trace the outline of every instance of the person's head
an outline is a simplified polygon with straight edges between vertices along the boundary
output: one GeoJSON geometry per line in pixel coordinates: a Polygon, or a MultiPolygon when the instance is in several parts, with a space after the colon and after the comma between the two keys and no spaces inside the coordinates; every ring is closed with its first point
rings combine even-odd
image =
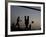
{"type": "Polygon", "coordinates": [[[34,23],[34,21],[31,22],[34,23]]]}

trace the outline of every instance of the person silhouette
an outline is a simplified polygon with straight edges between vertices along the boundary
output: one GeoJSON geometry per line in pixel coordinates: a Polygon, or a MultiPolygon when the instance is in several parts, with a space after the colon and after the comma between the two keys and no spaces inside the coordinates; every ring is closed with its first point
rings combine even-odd
{"type": "MultiPolygon", "coordinates": [[[[30,24],[28,29],[31,30],[31,24],[30,24]]],[[[33,24],[34,22],[35,21],[30,22],[33,24]]]]}
{"type": "Polygon", "coordinates": [[[28,28],[29,21],[29,17],[28,15],[26,19],[26,15],[25,17],[25,21],[26,29],[28,28]]]}
{"type": "Polygon", "coordinates": [[[31,23],[29,26],[29,30],[31,30],[31,23]]]}
{"type": "Polygon", "coordinates": [[[18,31],[19,29],[19,23],[20,17],[18,15],[16,26],[18,26],[18,31]]]}

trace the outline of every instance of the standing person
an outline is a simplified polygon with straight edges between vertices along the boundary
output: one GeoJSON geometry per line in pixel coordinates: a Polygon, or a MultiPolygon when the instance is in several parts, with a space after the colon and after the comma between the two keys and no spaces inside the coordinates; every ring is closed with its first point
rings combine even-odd
{"type": "Polygon", "coordinates": [[[31,24],[30,24],[28,29],[31,30],[31,24]]]}
{"type": "Polygon", "coordinates": [[[20,18],[18,15],[16,26],[18,26],[17,29],[18,27],[17,31],[18,29],[19,31],[19,22],[20,18]]]}
{"type": "Polygon", "coordinates": [[[31,30],[31,25],[32,23],[33,25],[34,21],[32,21],[31,24],[30,24],[28,29],[31,30]]]}
{"type": "Polygon", "coordinates": [[[29,21],[29,17],[28,15],[26,19],[26,15],[25,17],[25,21],[26,29],[28,28],[29,21]]]}

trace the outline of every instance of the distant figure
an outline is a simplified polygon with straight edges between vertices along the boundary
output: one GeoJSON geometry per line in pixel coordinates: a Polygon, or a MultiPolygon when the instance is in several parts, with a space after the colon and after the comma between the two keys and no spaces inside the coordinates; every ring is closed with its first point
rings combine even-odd
{"type": "Polygon", "coordinates": [[[32,25],[34,22],[35,21],[32,21],[32,25]]]}
{"type": "Polygon", "coordinates": [[[25,23],[27,29],[28,27],[29,21],[29,17],[28,15],[26,19],[26,15],[25,17],[25,23]]]}
{"type": "Polygon", "coordinates": [[[19,21],[20,17],[18,17],[17,20],[16,27],[17,25],[19,29],[19,21]]]}
{"type": "Polygon", "coordinates": [[[28,29],[31,30],[31,24],[30,24],[28,29]]]}

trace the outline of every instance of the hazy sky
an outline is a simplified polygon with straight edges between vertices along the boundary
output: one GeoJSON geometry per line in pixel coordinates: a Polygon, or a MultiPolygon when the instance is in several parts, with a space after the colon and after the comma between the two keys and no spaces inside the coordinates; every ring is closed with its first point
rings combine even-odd
{"type": "MultiPolygon", "coordinates": [[[[23,28],[24,22],[24,16],[29,16],[29,25],[30,23],[32,27],[30,28],[35,29],[36,29],[40,28],[41,22],[41,12],[36,10],[26,8],[17,6],[11,6],[11,13],[12,19],[11,19],[13,24],[13,22],[16,23],[16,20],[19,15],[21,18],[22,22],[20,23],[22,26],[23,28]],[[34,21],[34,24],[31,24],[31,21],[34,21]]],[[[40,9],[40,7],[36,7],[32,6],[34,8],[40,9]]],[[[31,7],[31,6],[30,5],[30,7],[31,7]]]]}

